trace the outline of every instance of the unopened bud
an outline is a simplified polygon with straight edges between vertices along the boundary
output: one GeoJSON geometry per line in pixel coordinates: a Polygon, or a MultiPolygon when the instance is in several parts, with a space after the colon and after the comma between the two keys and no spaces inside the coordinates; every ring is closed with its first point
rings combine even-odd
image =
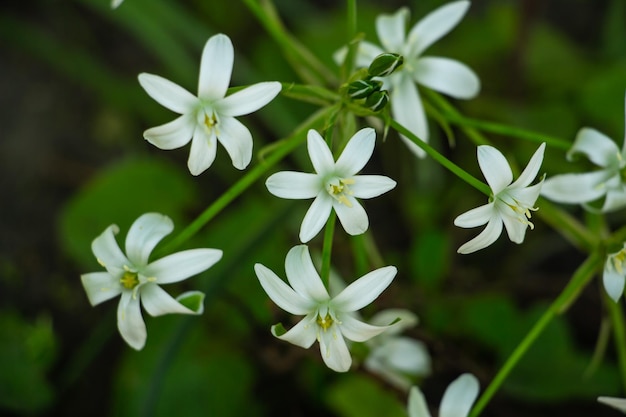
{"type": "Polygon", "coordinates": [[[358,80],[353,82],[348,85],[348,95],[353,99],[358,99],[365,98],[369,96],[376,91],[379,91],[382,86],[382,82],[377,80],[358,80]]]}
{"type": "Polygon", "coordinates": [[[402,65],[404,60],[403,56],[395,53],[384,53],[379,55],[373,60],[368,69],[369,76],[374,76],[383,77],[387,76],[391,74],[402,65]]]}
{"type": "Polygon", "coordinates": [[[389,100],[389,97],[386,89],[381,91],[377,91],[373,93],[366,99],[365,103],[365,107],[374,112],[377,112],[383,109],[387,104],[389,100]]]}

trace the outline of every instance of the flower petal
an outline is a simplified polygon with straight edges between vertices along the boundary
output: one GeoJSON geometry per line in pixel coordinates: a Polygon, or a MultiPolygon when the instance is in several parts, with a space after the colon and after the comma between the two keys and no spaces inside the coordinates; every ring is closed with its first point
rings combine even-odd
{"type": "Polygon", "coordinates": [[[194,314],[196,313],[181,304],[155,283],[147,283],[140,288],[141,294],[141,302],[146,312],[152,316],[159,316],[170,313],[189,314],[194,314]]]}
{"type": "Polygon", "coordinates": [[[495,207],[494,203],[489,203],[482,206],[477,207],[466,212],[456,217],[454,221],[454,225],[460,227],[467,228],[471,228],[480,226],[490,221],[494,214],[495,207]]]}
{"type": "Polygon", "coordinates": [[[604,212],[609,212],[617,210],[626,207],[626,190],[624,189],[624,185],[621,185],[619,189],[609,189],[606,195],[606,198],[601,211],[604,212]]]}
{"type": "Polygon", "coordinates": [[[423,394],[420,389],[416,385],[410,389],[408,404],[408,413],[409,417],[431,417],[428,407],[423,394]]]}
{"type": "Polygon", "coordinates": [[[318,132],[312,129],[308,131],[307,138],[307,147],[310,159],[315,170],[320,175],[324,176],[334,171],[335,166],[335,162],[331,152],[327,144],[318,132]]]}
{"type": "Polygon", "coordinates": [[[276,275],[273,271],[261,264],[256,263],[254,267],[256,275],[261,285],[267,294],[272,300],[276,304],[282,309],[294,315],[304,315],[309,313],[314,309],[315,305],[314,301],[305,298],[290,287],[276,275]]]}
{"type": "Polygon", "coordinates": [[[513,175],[508,163],[502,153],[494,147],[487,145],[482,145],[477,147],[477,156],[480,168],[494,195],[496,195],[510,185],[513,179],[513,175]]]}
{"type": "Polygon", "coordinates": [[[125,246],[128,257],[136,267],[145,266],[148,262],[149,255],[157,244],[167,235],[173,231],[174,227],[172,220],[168,217],[158,213],[146,213],[139,217],[131,226],[126,238],[125,246]]]}
{"type": "Polygon", "coordinates": [[[330,329],[320,332],[319,338],[320,350],[322,358],[327,366],[331,369],[337,372],[347,372],[350,368],[352,360],[349,350],[341,333],[334,325],[330,329]]]}
{"type": "Polygon", "coordinates": [[[302,222],[299,235],[301,242],[305,243],[309,241],[318,234],[321,229],[323,228],[327,221],[333,206],[332,199],[324,189],[316,197],[306,213],[302,222]]]}
{"type": "Polygon", "coordinates": [[[503,228],[503,220],[498,216],[496,215],[490,219],[485,228],[479,235],[462,245],[457,251],[458,253],[465,254],[473,253],[490,245],[500,236],[503,228]]]}
{"type": "Polygon", "coordinates": [[[431,359],[427,349],[423,343],[407,337],[391,337],[371,353],[370,355],[374,354],[384,361],[387,366],[411,375],[428,375],[431,371],[431,359]]]}
{"type": "MultiPolygon", "coordinates": [[[[378,46],[366,41],[361,41],[358,46],[355,61],[355,65],[357,68],[368,67],[375,57],[385,52],[378,46]]],[[[348,51],[348,47],[342,47],[333,54],[333,59],[336,64],[341,65],[345,59],[348,51]]]]}
{"type": "Polygon", "coordinates": [[[355,182],[350,186],[350,190],[355,198],[364,198],[366,199],[376,197],[389,191],[396,186],[396,182],[393,180],[385,176],[375,175],[360,175],[353,177],[355,182]]]}
{"type": "Polygon", "coordinates": [[[148,94],[151,97],[160,104],[168,109],[180,114],[191,113],[194,108],[199,104],[198,98],[182,87],[164,78],[157,75],[145,73],[140,73],[138,79],[140,84],[148,94]]]}
{"type": "MultiPolygon", "coordinates": [[[[401,73],[398,77],[398,82],[393,86],[393,90],[391,96],[391,107],[393,119],[402,125],[424,142],[428,142],[428,126],[422,104],[416,87],[412,78],[407,74],[401,73]]],[[[412,153],[421,158],[427,154],[411,140],[401,135],[402,140],[409,148],[412,153]]]]}
{"type": "Polygon", "coordinates": [[[316,331],[317,326],[315,322],[316,318],[316,313],[311,313],[298,322],[297,324],[284,334],[278,335],[277,330],[277,325],[272,326],[271,331],[274,336],[282,340],[284,340],[297,346],[307,349],[315,342],[317,336],[316,331]]]}
{"type": "Polygon", "coordinates": [[[470,6],[470,2],[465,0],[450,3],[438,8],[424,17],[410,30],[407,41],[410,46],[410,52],[411,56],[418,56],[426,49],[435,42],[440,39],[453,29],[460,21],[464,16],[470,6]]]}
{"type": "Polygon", "coordinates": [[[445,391],[440,407],[439,412],[439,417],[467,417],[472,406],[478,395],[479,389],[479,383],[475,376],[466,372],[452,382],[445,391]]]}
{"type": "Polygon", "coordinates": [[[91,247],[93,252],[97,259],[98,263],[105,267],[110,274],[114,276],[119,275],[125,266],[131,266],[131,262],[127,258],[121,250],[115,238],[115,234],[119,233],[119,229],[117,225],[111,225],[100,235],[93,240],[91,247]]]}
{"type": "Polygon", "coordinates": [[[615,142],[605,135],[595,129],[587,128],[583,128],[578,131],[573,147],[567,153],[568,160],[572,160],[575,153],[582,153],[591,161],[597,165],[606,168],[611,167],[618,168],[620,164],[621,154],[615,142]]]}
{"type": "Polygon", "coordinates": [[[266,186],[271,194],[281,198],[290,199],[305,199],[314,198],[322,189],[321,180],[317,174],[305,173],[290,171],[283,171],[271,175],[266,181],[266,186]]]}
{"type": "Polygon", "coordinates": [[[624,413],[626,413],[626,399],[613,397],[612,397],[601,396],[597,398],[598,402],[607,405],[623,412],[624,413]]]}
{"type": "Polygon", "coordinates": [[[144,268],[142,272],[147,278],[155,277],[158,284],[167,284],[181,281],[200,273],[211,267],[221,259],[222,255],[222,251],[217,249],[199,248],[178,252],[167,256],[151,263],[144,268]]]}
{"type": "Polygon", "coordinates": [[[394,278],[397,272],[396,266],[387,266],[370,272],[352,283],[347,287],[331,301],[331,305],[339,311],[346,312],[356,311],[366,306],[376,299],[390,284],[394,278]]]}
{"type": "Polygon", "coordinates": [[[403,7],[393,14],[383,14],[378,16],[376,20],[376,29],[378,37],[386,52],[403,53],[403,48],[405,43],[406,29],[405,25],[409,17],[409,8],[403,7]]]}
{"type": "Polygon", "coordinates": [[[609,296],[610,296],[616,303],[623,294],[626,281],[624,273],[619,272],[612,266],[613,255],[607,257],[603,273],[603,284],[606,291],[609,296]]]}
{"type": "Polygon", "coordinates": [[[244,89],[232,94],[215,104],[220,115],[235,117],[245,115],[256,111],[266,105],[276,97],[281,90],[282,86],[279,82],[262,82],[250,86],[244,89]]]}
{"type": "Polygon", "coordinates": [[[195,130],[191,144],[190,152],[187,164],[191,174],[196,176],[200,174],[210,167],[215,160],[217,148],[217,138],[215,134],[215,129],[211,130],[210,134],[208,134],[203,126],[198,126],[195,130]]]}
{"type": "Polygon", "coordinates": [[[248,128],[236,119],[232,117],[221,117],[218,128],[219,132],[217,137],[219,141],[224,147],[229,155],[235,168],[242,170],[248,166],[251,160],[252,156],[253,143],[252,136],[248,128]]]}
{"type": "Polygon", "coordinates": [[[522,243],[529,225],[529,224],[521,221],[521,215],[516,212],[509,206],[505,204],[497,204],[496,206],[500,214],[499,215],[505,227],[508,236],[511,241],[518,244],[522,243]]]}
{"type": "Polygon", "coordinates": [[[470,99],[475,97],[480,91],[480,80],[472,70],[467,66],[458,61],[446,58],[434,57],[425,57],[418,60],[412,73],[415,81],[431,89],[448,95],[455,98],[464,99],[470,99]]]}
{"type": "Polygon", "coordinates": [[[369,228],[369,222],[367,214],[365,210],[355,198],[351,196],[346,196],[351,205],[349,206],[333,199],[332,201],[332,205],[339,219],[342,226],[347,233],[353,236],[362,234],[369,228]]]}
{"type": "Polygon", "coordinates": [[[407,329],[416,326],[419,320],[417,316],[412,312],[410,310],[397,308],[392,308],[381,311],[375,314],[369,321],[372,325],[381,326],[389,326],[384,336],[391,336],[396,335],[407,329]]]}
{"type": "Polygon", "coordinates": [[[229,86],[232,70],[234,58],[234,51],[232,43],[228,36],[221,34],[217,34],[208,39],[205,45],[202,53],[198,87],[198,95],[201,99],[210,100],[220,99],[224,97],[229,86]]]}
{"type": "Polygon", "coordinates": [[[127,291],[122,293],[117,312],[117,319],[118,329],[122,337],[133,349],[140,350],[144,347],[147,336],[146,327],[141,314],[140,307],[140,303],[138,298],[133,297],[133,292],[127,291]]]}
{"type": "Polygon", "coordinates": [[[122,292],[122,287],[118,279],[107,272],[94,272],[94,273],[81,274],[81,281],[86,292],[91,305],[94,306],[110,299],[118,295],[122,292]]]}
{"type": "Polygon", "coordinates": [[[286,256],[285,267],[287,278],[291,286],[294,290],[305,298],[312,299],[318,302],[328,301],[330,297],[322,282],[320,277],[314,266],[307,245],[299,245],[292,248],[286,256]]]}
{"type": "Polygon", "coordinates": [[[376,135],[374,129],[370,128],[363,128],[353,135],[346,145],[335,165],[335,169],[338,176],[346,177],[350,177],[362,170],[372,156],[375,147],[376,135]]]}
{"type": "Polygon", "coordinates": [[[169,150],[179,148],[187,144],[190,140],[193,134],[196,125],[193,113],[187,113],[168,123],[155,127],[146,130],[143,135],[146,140],[157,147],[164,150],[169,150]]]}
{"type": "Polygon", "coordinates": [[[363,342],[376,336],[388,329],[388,326],[375,326],[361,321],[353,317],[349,314],[344,314],[337,318],[342,322],[337,326],[339,326],[343,335],[348,339],[357,342],[363,342]]]}
{"type": "Polygon", "coordinates": [[[593,201],[601,197],[607,193],[607,189],[604,185],[605,181],[610,177],[612,173],[606,170],[593,171],[595,172],[576,174],[564,174],[551,177],[545,180],[541,189],[541,195],[551,200],[562,203],[578,204],[593,201]]]}
{"type": "Polygon", "coordinates": [[[537,175],[541,166],[543,160],[545,148],[545,143],[544,141],[535,152],[531,158],[528,164],[517,180],[511,184],[510,188],[521,187],[526,187],[533,182],[537,175]]]}

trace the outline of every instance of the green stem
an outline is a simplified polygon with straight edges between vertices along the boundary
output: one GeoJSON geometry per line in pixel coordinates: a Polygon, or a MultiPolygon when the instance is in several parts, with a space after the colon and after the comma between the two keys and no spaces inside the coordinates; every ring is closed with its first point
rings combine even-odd
{"type": "Polygon", "coordinates": [[[329,288],[330,273],[331,259],[333,240],[336,220],[336,215],[334,211],[332,211],[327,222],[325,229],[322,253],[322,257],[321,278],[326,287],[329,288]]]}
{"type": "Polygon", "coordinates": [[[623,312],[621,305],[612,300],[605,293],[605,303],[607,307],[611,318],[613,333],[615,341],[615,347],[617,352],[618,362],[618,366],[622,382],[622,387],[626,393],[626,329],[623,312]]]}
{"type": "Polygon", "coordinates": [[[535,214],[550,225],[567,239],[571,243],[578,248],[587,252],[591,252],[599,243],[598,237],[592,233],[581,223],[575,218],[568,213],[560,209],[550,202],[540,197],[537,203],[539,209],[535,214]]]}
{"type": "Polygon", "coordinates": [[[482,411],[520,360],[551,321],[556,315],[564,313],[571,304],[577,297],[580,292],[597,272],[602,268],[602,258],[598,252],[594,252],[578,268],[564,289],[535,324],[509,357],[480,397],[470,412],[469,417],[477,417],[482,411]]]}
{"type": "Polygon", "coordinates": [[[356,40],[357,30],[357,4],[356,0],[347,0],[347,21],[348,51],[341,69],[342,71],[342,80],[347,80],[352,72],[357,51],[358,43],[356,40]]]}

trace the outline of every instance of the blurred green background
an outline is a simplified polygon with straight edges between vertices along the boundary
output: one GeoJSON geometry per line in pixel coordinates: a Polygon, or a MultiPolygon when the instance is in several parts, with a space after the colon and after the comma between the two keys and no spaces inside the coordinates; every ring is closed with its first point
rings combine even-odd
{"type": "MultiPolygon", "coordinates": [[[[283,276],[284,256],[298,241],[296,232],[309,203],[274,199],[260,181],[203,229],[187,246],[223,248],[224,259],[208,271],[169,290],[200,289],[208,292],[204,316],[147,318],[148,342],[143,352],[133,352],[116,333],[114,300],[92,309],[80,283],[79,274],[99,270],[89,243],[112,222],[121,226],[120,243],[133,220],[146,211],[157,211],[172,217],[179,231],[241,176],[220,147],[215,165],[196,179],[186,169],[188,147],[164,153],[142,140],[142,130],[172,120],[173,114],[150,99],[136,82],[138,72],[158,73],[195,93],[201,49],[209,36],[222,31],[232,38],[236,52],[232,86],[271,80],[300,82],[277,46],[242,2],[210,0],[128,0],[114,12],[106,0],[7,0],[0,7],[0,385],[0,415],[127,416],[402,416],[407,397],[361,369],[338,375],[322,366],[317,345],[307,351],[272,338],[269,325],[289,319],[264,293],[251,269],[259,261],[283,276]]],[[[478,232],[453,228],[452,219],[485,199],[429,160],[414,160],[391,133],[365,171],[389,175],[399,186],[388,195],[365,203],[371,220],[366,242],[375,242],[385,264],[397,265],[400,274],[365,317],[383,308],[406,307],[420,316],[420,324],[406,334],[427,344],[433,360],[433,374],[420,383],[431,404],[436,407],[447,384],[463,372],[475,373],[483,389],[550,301],[554,299],[585,256],[538,219],[521,247],[502,236],[493,246],[470,256],[456,256],[456,248],[478,232]]],[[[594,127],[623,144],[626,79],[626,3],[622,0],[536,0],[486,1],[475,1],[461,24],[426,52],[464,61],[481,77],[482,92],[475,100],[454,103],[464,115],[511,125],[572,141],[579,127],[594,127]]],[[[604,316],[600,279],[590,285],[569,312],[549,326],[486,409],[483,416],[617,416],[617,412],[595,403],[596,395],[622,396],[612,340],[599,363],[592,360],[604,316]]],[[[347,41],[344,3],[332,1],[279,0],[275,5],[290,30],[328,66],[336,71],[330,55],[347,41]]],[[[242,118],[255,137],[255,152],[289,133],[316,108],[281,97],[254,115],[242,118]]],[[[375,43],[374,17],[407,5],[411,10],[411,24],[444,2],[432,0],[358,2],[358,27],[375,43]]],[[[474,145],[458,130],[454,147],[432,122],[433,145],[481,180],[474,145]]],[[[332,264],[347,281],[378,265],[374,260],[363,266],[352,256],[352,247],[364,243],[337,230],[332,264]]],[[[490,134],[493,143],[522,167],[538,145],[490,134]]],[[[542,171],[549,175],[588,167],[582,161],[573,167],[559,150],[548,148],[542,171]]],[[[295,156],[274,170],[296,168],[301,158],[295,156]]],[[[624,224],[624,214],[609,216],[610,225],[624,224]]],[[[320,235],[310,245],[320,251],[320,235]]],[[[574,215],[583,216],[579,208],[567,208],[574,215]]]]}

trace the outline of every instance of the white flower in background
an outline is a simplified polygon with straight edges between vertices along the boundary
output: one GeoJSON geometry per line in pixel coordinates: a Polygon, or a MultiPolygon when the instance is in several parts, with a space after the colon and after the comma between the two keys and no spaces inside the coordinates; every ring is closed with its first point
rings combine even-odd
{"type": "Polygon", "coordinates": [[[574,204],[583,204],[585,208],[594,210],[586,204],[600,199],[604,197],[604,201],[600,210],[604,213],[626,207],[626,137],[621,151],[612,140],[595,129],[583,128],[577,134],[574,144],[567,154],[568,160],[572,160],[575,154],[583,154],[592,162],[602,169],[586,173],[574,173],[557,175],[546,180],[541,192],[543,196],[556,202],[574,204]]]}
{"type": "Polygon", "coordinates": [[[478,227],[486,223],[486,228],[476,237],[463,245],[458,249],[458,253],[467,254],[485,248],[494,242],[500,235],[504,225],[511,241],[519,244],[523,241],[528,226],[534,227],[530,220],[532,211],[537,210],[534,205],[540,193],[543,179],[537,184],[530,186],[539,171],[543,158],[546,143],[542,143],[534,154],[518,179],[512,183],[513,177],[510,167],[502,153],[495,148],[487,145],[478,146],[477,153],[479,165],[492,191],[488,204],[473,209],[457,217],[454,221],[455,226],[466,228],[478,227]]]}
{"type": "Polygon", "coordinates": [[[370,159],[375,145],[375,131],[370,128],[364,128],[357,132],[349,141],[336,163],[328,146],[322,137],[314,130],[308,131],[308,152],[316,174],[287,171],[275,173],[267,179],[266,186],[271,193],[279,197],[289,199],[306,199],[315,198],[303,220],[300,231],[301,242],[307,242],[317,235],[326,223],[332,209],[334,209],[344,229],[351,235],[363,234],[369,226],[368,215],[356,198],[373,198],[395,188],[396,182],[385,176],[373,175],[356,175],[370,159]]]}
{"type": "Polygon", "coordinates": [[[624,413],[626,413],[626,399],[622,398],[610,397],[598,397],[598,402],[612,407],[624,413]]]}
{"type": "Polygon", "coordinates": [[[272,334],[278,338],[307,349],[317,340],[320,345],[321,356],[328,367],[338,372],[345,372],[351,367],[352,359],[344,337],[352,341],[363,342],[386,330],[388,326],[374,326],[363,322],[355,318],[353,313],[374,301],[388,286],[396,275],[397,269],[391,265],[368,273],[348,286],[336,296],[331,298],[314,266],[307,245],[299,245],[291,249],[286,257],[285,268],[290,287],[272,271],[261,264],[255,264],[255,272],[263,288],[271,299],[282,309],[294,315],[305,316],[299,323],[284,333],[281,325],[272,325],[272,334]]]}
{"type": "MultiPolygon", "coordinates": [[[[402,55],[405,63],[388,77],[382,79],[384,83],[383,89],[390,90],[392,116],[395,120],[424,141],[428,141],[428,127],[425,114],[416,83],[458,99],[470,99],[476,96],[480,89],[480,81],[473,71],[465,65],[455,60],[440,57],[422,56],[424,51],[454,28],[464,16],[470,5],[470,1],[456,1],[440,7],[426,16],[412,27],[407,36],[405,27],[409,17],[409,9],[402,8],[392,15],[380,15],[376,20],[376,29],[382,48],[371,43],[361,41],[357,52],[356,63],[358,67],[368,67],[375,57],[384,52],[390,52],[402,55]]],[[[425,156],[425,152],[409,139],[401,136],[413,153],[420,157],[425,156]]],[[[345,49],[335,56],[340,62],[345,55],[345,49]]]]}
{"type": "MultiPolygon", "coordinates": [[[[478,394],[479,390],[479,381],[471,374],[467,373],[461,375],[449,385],[444,394],[439,409],[439,417],[467,417],[478,394]]],[[[418,387],[414,387],[410,390],[408,405],[408,413],[409,417],[431,417],[427,404],[422,393],[418,387]]]]}
{"type": "Polygon", "coordinates": [[[114,9],[115,9],[120,6],[123,1],[124,0],[112,0],[111,3],[111,8],[114,9]]]}
{"type": "Polygon", "coordinates": [[[603,284],[608,295],[616,302],[617,302],[623,293],[626,281],[626,267],[625,263],[626,259],[626,242],[623,249],[616,253],[611,254],[607,256],[603,273],[603,284]]]}
{"type": "Polygon", "coordinates": [[[141,85],[150,96],[165,107],[182,115],[171,122],[146,130],[143,135],[149,142],[161,149],[168,150],[182,147],[191,140],[191,148],[188,163],[189,170],[194,175],[198,175],[210,167],[215,158],[218,140],[224,147],[232,160],[234,167],[241,170],[247,167],[251,160],[253,146],[251,132],[235,118],[256,111],[270,102],[281,91],[281,84],[277,82],[264,82],[255,84],[225,97],[229,85],[234,59],[234,50],[230,40],[225,34],[218,34],[210,37],[204,48],[201,60],[198,91],[197,97],[175,83],[156,75],[143,73],[138,76],[141,85]]]}
{"type": "Polygon", "coordinates": [[[125,243],[126,255],[121,251],[115,239],[115,235],[119,230],[116,225],[111,225],[92,242],[92,250],[99,263],[106,268],[106,272],[94,272],[81,275],[81,280],[90,302],[94,306],[121,294],[117,315],[119,331],[126,342],[135,349],[139,350],[143,348],[146,338],[146,329],[140,309],[140,301],[146,311],[154,317],[169,313],[202,314],[204,294],[197,291],[187,292],[174,299],[158,285],[182,281],[209,268],[221,259],[222,251],[214,249],[195,249],[179,252],[149,263],[150,254],[159,241],[173,231],[173,223],[169,217],[156,213],[148,213],[139,217],[132,225],[127,235],[125,243]]]}

